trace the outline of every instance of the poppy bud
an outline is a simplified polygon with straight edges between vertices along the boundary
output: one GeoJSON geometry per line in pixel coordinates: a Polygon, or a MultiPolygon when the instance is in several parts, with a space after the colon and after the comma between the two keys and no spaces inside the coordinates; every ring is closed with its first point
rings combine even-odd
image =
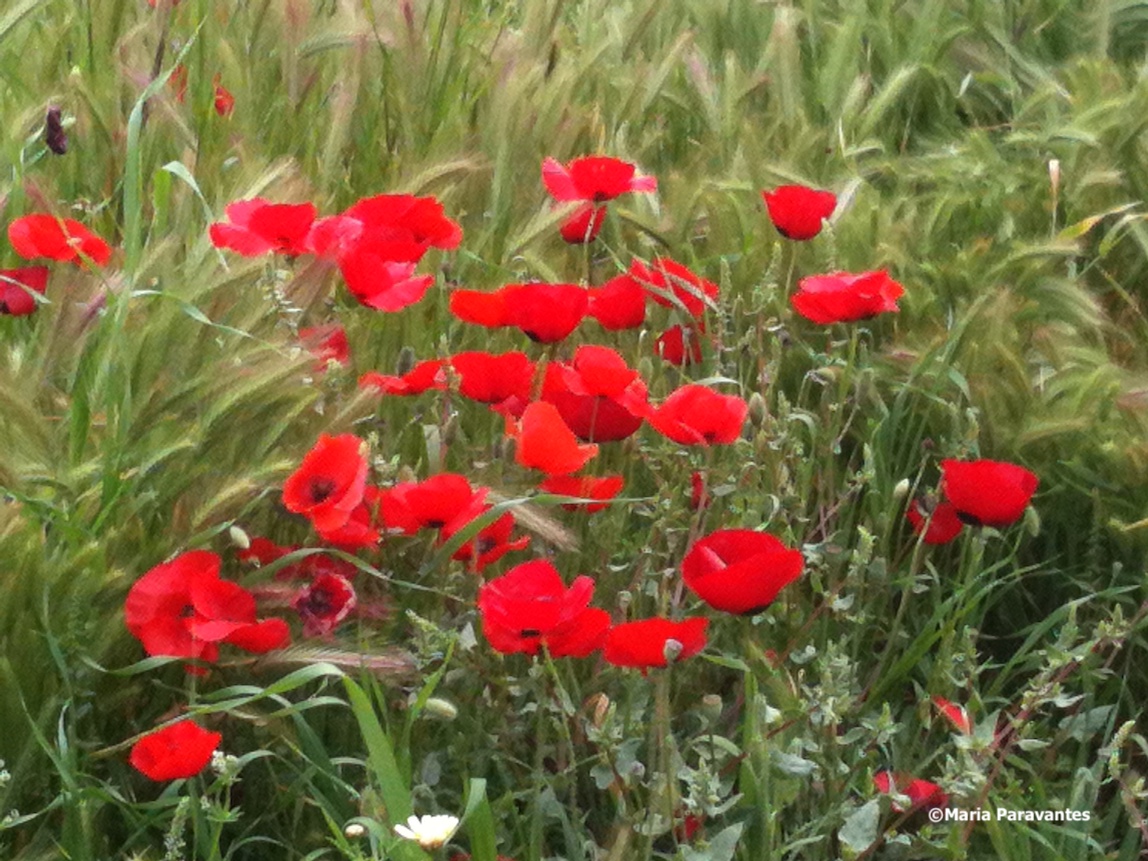
{"type": "Polygon", "coordinates": [[[242,528],[236,525],[232,525],[229,529],[229,535],[231,543],[242,550],[246,550],[250,548],[251,543],[248,535],[242,528]]]}
{"type": "Polygon", "coordinates": [[[684,647],[680,641],[673,638],[667,638],[663,647],[663,653],[667,665],[675,662],[682,652],[684,647]]]}
{"type": "Polygon", "coordinates": [[[750,397],[748,401],[748,412],[750,420],[756,427],[761,427],[768,413],[768,409],[765,401],[762,395],[758,392],[754,392],[750,397]]]}
{"type": "Polygon", "coordinates": [[[409,373],[414,367],[416,363],[416,358],[415,351],[409,346],[404,346],[400,351],[396,364],[396,375],[401,377],[409,373]]]}
{"type": "Polygon", "coordinates": [[[632,593],[628,590],[623,590],[618,593],[617,600],[617,605],[620,611],[625,614],[632,602],[632,593]]]}
{"type": "Polygon", "coordinates": [[[906,478],[899,481],[895,486],[892,493],[893,499],[895,501],[899,501],[903,499],[908,495],[910,488],[910,481],[906,478]]]}
{"type": "Polygon", "coordinates": [[[591,712],[591,718],[593,725],[597,728],[601,728],[606,719],[611,703],[609,697],[601,691],[589,697],[586,704],[591,712]]]}
{"type": "Polygon", "coordinates": [[[703,696],[701,703],[701,710],[703,715],[709,724],[713,724],[720,718],[723,707],[723,702],[720,695],[711,693],[703,696]]]}
{"type": "Polygon", "coordinates": [[[439,718],[448,721],[454,720],[458,715],[458,709],[454,704],[445,699],[436,697],[430,697],[425,704],[425,711],[431,716],[439,718]]]}

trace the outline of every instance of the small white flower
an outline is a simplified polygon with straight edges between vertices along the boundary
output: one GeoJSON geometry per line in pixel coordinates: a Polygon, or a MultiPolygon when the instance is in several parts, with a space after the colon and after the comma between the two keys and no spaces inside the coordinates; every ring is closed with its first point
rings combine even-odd
{"type": "Polygon", "coordinates": [[[419,817],[411,815],[407,821],[407,825],[397,825],[393,827],[397,834],[404,838],[417,841],[422,848],[428,850],[440,847],[447,842],[456,830],[460,820],[456,817],[449,815],[430,815],[419,817]]]}

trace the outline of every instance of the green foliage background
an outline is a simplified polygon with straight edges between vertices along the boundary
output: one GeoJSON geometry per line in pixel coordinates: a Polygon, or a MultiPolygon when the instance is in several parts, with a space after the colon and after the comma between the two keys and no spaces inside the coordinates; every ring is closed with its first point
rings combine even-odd
{"type": "MultiPolygon", "coordinates": [[[[405,347],[422,359],[492,343],[445,313],[448,286],[492,287],[519,279],[602,281],[639,256],[667,253],[721,284],[723,312],[714,329],[722,344],[691,377],[727,376],[764,400],[753,438],[709,461],[724,526],[762,525],[808,551],[811,585],[759,625],[725,626],[711,648],[727,665],[684,665],[675,676],[674,711],[686,723],[704,692],[723,695],[723,730],[740,748],[740,858],[860,856],[1134,858],[1148,839],[1134,781],[1148,753],[1138,736],[1121,755],[1112,736],[1146,701],[1144,528],[1148,525],[1148,285],[1147,4],[1130,0],[902,0],[762,2],[755,0],[548,0],[523,4],[458,0],[189,0],[152,10],[141,0],[12,0],[0,12],[0,205],[5,223],[34,210],[79,218],[122,250],[102,274],[56,266],[46,305],[31,319],[0,318],[0,751],[12,776],[0,789],[0,814],[55,808],[0,834],[12,857],[106,858],[124,840],[140,857],[169,812],[109,748],[151,726],[185,681],[177,665],[150,674],[108,675],[140,658],[121,624],[121,599],[136,576],[182,548],[225,548],[230,524],[286,541],[303,537],[277,508],[278,486],[321,431],[374,433],[381,460],[425,474],[439,456],[426,442],[436,407],[357,396],[352,377],[371,368],[391,372],[405,347]],[[433,259],[438,285],[420,305],[393,316],[359,309],[320,267],[242,260],[211,248],[206,229],[234,199],[312,200],[325,213],[386,190],[436,195],[466,231],[460,250],[433,259]],[[1087,841],[1059,829],[982,829],[857,848],[835,836],[872,795],[871,771],[888,758],[948,775],[975,787],[975,767],[922,730],[929,693],[972,702],[975,713],[1031,716],[1031,756],[1000,755],[993,798],[1017,806],[1074,802],[1097,813],[1087,841]],[[979,456],[1022,463],[1042,477],[1033,517],[1004,535],[926,553],[905,529],[897,482],[933,488],[940,457],[979,456]],[[537,167],[594,151],[629,159],[659,179],[659,195],[620,201],[590,259],[560,243],[537,167]],[[791,274],[887,267],[906,288],[901,312],[850,332],[809,327],[788,308],[791,274]],[[830,233],[805,247],[782,247],[764,213],[759,191],[791,181],[835,189],[845,203],[830,233]],[[339,314],[355,355],[353,371],[316,377],[292,333],[339,314]],[[44,109],[62,105],[71,147],[57,158],[43,144],[44,109]],[[808,667],[773,673],[761,650],[789,645],[817,656],[808,667]],[[753,694],[760,688],[788,722],[766,731],[753,694]],[[212,110],[214,75],[236,96],[230,118],[212,110]],[[164,80],[178,61],[189,70],[184,102],[164,80]],[[822,769],[812,780],[769,748],[822,769]],[[835,740],[846,725],[865,729],[845,747],[835,740]]],[[[481,776],[497,813],[503,855],[580,857],[595,840],[613,857],[690,856],[650,838],[637,856],[636,821],[607,802],[583,769],[549,801],[537,783],[554,764],[528,761],[533,726],[503,726],[465,706],[457,724],[420,731],[397,749],[409,779],[439,749],[444,787],[481,776]]],[[[361,755],[363,722],[332,706],[233,721],[236,748],[276,751],[245,774],[244,818],[226,852],[256,859],[277,839],[276,857],[356,857],[337,845],[343,820],[370,808],[329,756],[361,755]]],[[[600,526],[573,519],[576,550],[553,544],[562,571],[598,573],[603,584],[637,584],[637,607],[657,608],[643,577],[678,563],[691,524],[681,498],[692,464],[646,438],[603,459],[627,473],[629,495],[646,500],[600,526]]],[[[390,551],[383,570],[451,594],[403,593],[402,602],[451,636],[472,621],[468,580],[422,549],[390,551]]],[[[543,676],[491,656],[480,641],[439,684],[457,701],[520,710],[543,676]]],[[[529,481],[498,457],[500,425],[466,409],[443,463],[514,497],[529,481]]],[[[382,662],[402,649],[428,674],[444,654],[399,615],[344,646],[382,662]]],[[[655,712],[644,680],[624,678],[612,698],[634,714],[619,738],[641,738],[655,712]]],[[[680,379],[652,363],[651,332],[615,344],[663,396],[680,379]]],[[[598,688],[589,670],[561,667],[575,712],[554,714],[554,734],[598,688]]],[[[369,689],[394,736],[409,675],[369,689]]],[[[224,667],[223,681],[272,685],[275,667],[224,667]]],[[[19,265],[5,244],[0,265],[19,265]]]]}

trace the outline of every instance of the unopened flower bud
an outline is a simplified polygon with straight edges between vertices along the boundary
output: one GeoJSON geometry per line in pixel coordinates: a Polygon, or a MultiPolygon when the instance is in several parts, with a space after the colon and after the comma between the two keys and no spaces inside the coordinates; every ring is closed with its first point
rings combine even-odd
{"type": "Polygon", "coordinates": [[[607,716],[610,706],[610,700],[608,696],[602,692],[598,692],[590,697],[586,703],[591,715],[592,724],[597,728],[601,728],[607,716]]]}
{"type": "Polygon", "coordinates": [[[415,351],[409,346],[404,346],[400,351],[399,355],[396,362],[396,372],[397,376],[404,376],[412,370],[416,363],[416,358],[415,351]]]}
{"type": "Polygon", "coordinates": [[[750,397],[748,403],[748,413],[750,420],[754,426],[760,428],[763,424],[768,412],[767,405],[763,396],[758,392],[753,392],[750,397]]]}
{"type": "Polygon", "coordinates": [[[708,723],[713,724],[719,719],[723,708],[723,702],[720,695],[711,693],[703,696],[701,703],[701,710],[708,723]]]}
{"type": "Polygon", "coordinates": [[[620,611],[625,614],[632,602],[633,597],[631,592],[627,590],[620,590],[617,596],[617,605],[620,611]]]}
{"type": "Polygon", "coordinates": [[[675,662],[683,650],[684,646],[680,641],[669,637],[665,642],[663,649],[663,654],[665,658],[667,665],[675,662]]]}
{"type": "Polygon", "coordinates": [[[908,495],[911,485],[909,479],[905,478],[899,481],[895,486],[892,493],[893,499],[895,501],[899,501],[903,499],[908,495]]]}
{"type": "Polygon", "coordinates": [[[344,835],[349,839],[355,839],[363,837],[366,833],[366,829],[362,824],[353,822],[345,826],[344,835]]]}
{"type": "Polygon", "coordinates": [[[424,708],[427,714],[447,721],[454,720],[458,715],[458,709],[454,704],[445,699],[436,697],[431,697],[425,703],[424,708]]]}
{"type": "Polygon", "coordinates": [[[234,545],[242,550],[246,550],[250,548],[250,539],[246,532],[240,527],[236,525],[231,525],[228,530],[230,539],[233,545],[234,545]]]}

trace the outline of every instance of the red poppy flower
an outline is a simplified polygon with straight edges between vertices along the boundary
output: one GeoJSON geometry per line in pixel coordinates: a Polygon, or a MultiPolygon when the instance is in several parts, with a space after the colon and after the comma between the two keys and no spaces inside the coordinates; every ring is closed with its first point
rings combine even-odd
{"type": "Polygon", "coordinates": [[[428,243],[415,238],[412,232],[395,228],[382,228],[372,231],[360,220],[344,215],[336,215],[317,220],[312,227],[307,240],[309,249],[318,256],[338,262],[340,266],[356,272],[363,270],[369,275],[370,269],[380,261],[408,263],[418,263],[430,247],[428,243]]]}
{"type": "MultiPolygon", "coordinates": [[[[324,573],[332,573],[349,579],[355,576],[358,570],[353,563],[321,553],[314,553],[306,556],[294,563],[280,568],[273,574],[277,581],[310,580],[324,573]]],[[[237,558],[242,561],[255,563],[260,568],[272,564],[288,554],[301,549],[301,545],[280,546],[264,537],[255,537],[250,539],[249,548],[237,552],[237,558]]]]}
{"type": "Polygon", "coordinates": [[[656,339],[654,347],[655,353],[668,363],[679,367],[700,364],[702,360],[702,350],[700,333],[704,332],[704,325],[700,324],[686,328],[681,325],[672,326],[656,339]]]}
{"type": "Polygon", "coordinates": [[[609,507],[607,501],[615,498],[624,486],[624,478],[620,474],[602,477],[586,476],[552,476],[540,483],[539,489],[544,492],[560,495],[601,501],[563,504],[563,508],[571,511],[583,508],[590,514],[609,507]]]}
{"type": "Polygon", "coordinates": [[[205,551],[190,551],[151,569],[133,584],[125,601],[125,621],[130,632],[139,640],[149,655],[194,658],[213,662],[218,657],[218,643],[226,642],[257,654],[285,645],[289,630],[280,618],[257,621],[255,602],[251,594],[237,584],[219,579],[220,559],[216,554],[205,551]]]}
{"type": "Polygon", "coordinates": [[[598,236],[606,215],[606,208],[602,206],[596,206],[592,204],[585,204],[577,209],[571,216],[564,221],[560,227],[560,234],[563,240],[570,244],[583,244],[591,242],[598,236]]]}
{"type": "Polygon", "coordinates": [[[648,265],[638,259],[632,262],[629,275],[638,281],[654,301],[666,307],[683,307],[696,321],[702,318],[708,304],[712,304],[718,297],[719,289],[716,284],[697,275],[683,265],[669,258],[656,258],[648,265]]]}
{"type": "Polygon", "coordinates": [[[497,404],[505,401],[509,398],[517,398],[527,402],[530,395],[535,366],[523,352],[516,351],[499,354],[474,351],[455,354],[449,359],[450,365],[459,376],[459,391],[463,396],[480,403],[497,404]]]}
{"type": "Polygon", "coordinates": [[[525,408],[517,430],[516,461],[524,467],[538,469],[550,475],[564,475],[576,472],[598,453],[598,445],[579,445],[576,436],[563,421],[559,412],[551,403],[535,402],[525,408]]]}
{"type": "Polygon", "coordinates": [[[968,714],[963,707],[941,697],[935,696],[931,699],[934,705],[960,733],[967,735],[972,735],[972,729],[968,714]]]}
{"type": "Polygon", "coordinates": [[[445,215],[445,209],[434,196],[418,197],[407,194],[382,194],[373,197],[362,199],[343,212],[341,217],[355,220],[360,223],[363,236],[381,239],[408,239],[425,247],[433,247],[446,250],[457,248],[463,236],[461,227],[445,215]]]}
{"type": "Polygon", "coordinates": [[[586,289],[576,284],[554,284],[537,282],[524,284],[509,284],[493,292],[456,290],[450,296],[450,311],[463,321],[489,328],[517,327],[535,342],[545,343],[561,341],[575,329],[586,315],[589,300],[586,289]]]}
{"type": "Polygon", "coordinates": [[[209,764],[222,739],[222,734],[203,729],[192,721],[185,719],[145,735],[134,744],[129,755],[129,763],[145,776],[154,781],[164,781],[194,777],[209,764]]]}
{"type": "Polygon", "coordinates": [[[664,618],[656,617],[637,621],[615,625],[608,633],[604,648],[604,658],[615,666],[640,668],[643,672],[650,668],[667,666],[667,656],[676,660],[684,660],[701,652],[707,643],[706,631],[710,620],[696,616],[677,623],[664,618]]]}
{"type": "Polygon", "coordinates": [[[635,177],[635,165],[615,158],[602,156],[589,156],[573,159],[565,167],[552,158],[545,158],[542,165],[542,178],[547,189],[556,200],[563,202],[580,200],[601,203],[630,192],[654,192],[657,188],[657,178],[649,176],[635,177]]]}
{"type": "Polygon", "coordinates": [[[304,458],[300,466],[284,483],[283,502],[288,511],[307,516],[316,530],[330,532],[345,525],[364,496],[368,465],[363,449],[364,442],[354,435],[346,434],[334,437],[322,433],[316,444],[304,458]]]}
{"type": "Polygon", "coordinates": [[[239,551],[236,555],[239,560],[246,562],[254,562],[259,568],[268,565],[296,550],[300,549],[299,545],[286,546],[278,545],[264,537],[255,537],[250,539],[248,547],[239,551]]]}
{"type": "Polygon", "coordinates": [[[381,498],[381,508],[384,524],[391,529],[401,529],[405,534],[412,535],[422,528],[440,528],[454,522],[462,512],[473,511],[468,520],[476,516],[489,488],[473,488],[465,476],[451,473],[441,473],[419,482],[402,482],[383,492],[381,498]]]}
{"type": "Polygon", "coordinates": [[[653,413],[648,421],[660,433],[676,442],[687,445],[731,444],[738,439],[748,413],[748,403],[736,395],[722,395],[705,386],[694,384],[687,384],[674,391],[653,413]]]}
{"type": "Polygon", "coordinates": [[[913,526],[914,534],[921,534],[924,529],[923,539],[925,543],[933,545],[945,544],[954,539],[962,531],[963,525],[955,507],[949,502],[942,501],[934,505],[930,516],[926,501],[916,499],[911,502],[905,514],[913,526]]]}
{"type": "Polygon", "coordinates": [[[638,281],[626,274],[622,274],[611,279],[599,287],[588,289],[588,316],[593,317],[605,329],[615,331],[642,327],[645,320],[646,293],[638,281]]]}
{"type": "Polygon", "coordinates": [[[600,648],[609,625],[609,616],[605,611],[588,607],[594,588],[593,579],[580,575],[567,590],[554,566],[544,559],[520,564],[480,588],[478,602],[485,636],[496,650],[507,654],[521,652],[534,656],[545,643],[551,655],[583,657],[600,648]]]}
{"type": "Polygon", "coordinates": [[[315,529],[325,544],[347,551],[352,551],[376,546],[380,538],[379,525],[379,508],[381,492],[378,488],[367,486],[364,490],[364,499],[350,512],[350,516],[342,526],[331,530],[315,529]]]}
{"type": "Polygon", "coordinates": [[[717,610],[740,615],[753,615],[762,611],[772,603],[782,589],[801,575],[805,561],[800,550],[786,548],[781,541],[771,535],[746,529],[717,530],[696,542],[686,554],[682,566],[684,583],[701,599],[717,610]]]}
{"type": "Polygon", "coordinates": [[[349,345],[345,329],[337,324],[331,323],[320,326],[299,329],[299,337],[302,345],[317,357],[317,371],[326,370],[329,362],[333,361],[340,365],[346,366],[350,364],[349,345]]]}
{"type": "MultiPolygon", "coordinates": [[[[878,791],[884,794],[897,794],[909,796],[911,804],[910,810],[940,808],[948,806],[948,797],[939,786],[931,782],[900,773],[893,773],[886,770],[874,774],[874,784],[878,791]]],[[[909,812],[895,802],[891,808],[898,813],[909,812]]]]}
{"type": "Polygon", "coordinates": [[[812,239],[821,232],[823,220],[828,219],[836,208],[837,198],[832,192],[818,190],[799,185],[780,186],[772,192],[762,192],[769,216],[779,233],[788,239],[802,241],[812,239]]]}
{"type": "Polygon", "coordinates": [[[221,76],[218,72],[213,79],[214,95],[214,108],[218,116],[227,116],[231,114],[234,108],[235,101],[234,97],[230,91],[221,84],[221,76]]]}
{"type": "MultiPolygon", "coordinates": [[[[310,581],[324,574],[334,574],[349,580],[354,578],[358,572],[357,567],[349,561],[331,556],[325,553],[314,553],[306,556],[294,564],[282,567],[275,572],[274,578],[278,581],[293,581],[297,580],[310,581]]],[[[261,538],[252,539],[250,550],[239,554],[239,558],[249,561],[257,561],[261,567],[275,561],[290,552],[300,549],[300,546],[281,547],[261,538]],[[266,542],[261,544],[257,555],[248,555],[261,542],[266,542]]]]}
{"type": "MultiPolygon", "coordinates": [[[[469,568],[479,574],[488,566],[509,552],[525,549],[530,543],[530,536],[522,536],[512,540],[512,534],[516,523],[512,512],[506,512],[492,523],[480,530],[474,538],[461,545],[452,555],[452,559],[470,563],[469,568]]],[[[463,512],[451,522],[444,525],[440,532],[440,543],[446,543],[456,532],[463,529],[477,517],[490,510],[492,506],[483,502],[476,508],[463,512]]]]}
{"type": "Polygon", "coordinates": [[[101,267],[110,260],[111,250],[107,243],[79,222],[72,219],[62,219],[46,214],[31,214],[16,219],[8,225],[8,239],[18,255],[26,259],[45,258],[63,262],[71,261],[80,266],[90,261],[101,267]]]}
{"type": "Polygon", "coordinates": [[[657,183],[655,177],[635,177],[636,167],[632,164],[612,157],[591,156],[574,159],[565,167],[550,157],[544,160],[542,166],[542,179],[548,191],[559,202],[586,201],[583,205],[564,221],[560,229],[561,236],[567,243],[578,244],[593,241],[598,235],[606,214],[606,208],[600,204],[626,193],[656,191],[657,183]]]}
{"type": "Polygon", "coordinates": [[[989,460],[959,461],[950,459],[942,461],[942,491],[963,522],[975,525],[1002,527],[1012,524],[1021,518],[1039,484],[1037,476],[1025,468],[1011,463],[989,460]]]}
{"type": "Polygon", "coordinates": [[[443,369],[445,364],[443,360],[434,359],[418,363],[409,372],[402,376],[393,376],[383,375],[376,372],[369,372],[361,376],[358,382],[360,388],[374,387],[385,394],[405,396],[420,394],[430,389],[443,390],[447,388],[446,374],[443,369]]]}
{"type": "Polygon", "coordinates": [[[434,279],[431,275],[417,276],[413,273],[417,264],[410,262],[397,262],[386,259],[367,248],[360,248],[340,259],[339,267],[349,291],[361,305],[386,312],[396,312],[419,302],[433,283],[434,279]]]}
{"type": "Polygon", "coordinates": [[[791,303],[797,312],[811,321],[822,325],[866,319],[881,313],[898,311],[897,301],[904,293],[903,286],[890,278],[886,270],[858,274],[840,273],[807,277],[800,280],[798,293],[791,297],[791,303]]]}
{"type": "Polygon", "coordinates": [[[650,412],[645,384],[637,371],[630,368],[616,351],[601,346],[585,345],[577,348],[572,364],[554,362],[547,366],[542,395],[544,401],[554,404],[568,427],[583,441],[616,441],[626,438],[636,431],[650,412]]]}
{"type": "Polygon", "coordinates": [[[299,613],[303,621],[303,631],[306,636],[322,636],[330,633],[344,620],[356,604],[356,594],[351,584],[345,577],[331,573],[321,573],[302,589],[292,603],[292,607],[299,613]]]}
{"type": "Polygon", "coordinates": [[[23,316],[32,314],[36,309],[38,303],[32,294],[44,295],[46,289],[49,271],[45,266],[35,266],[0,271],[0,315],[23,316]]]}
{"type": "Polygon", "coordinates": [[[209,226],[209,235],[214,246],[229,249],[243,256],[252,257],[271,252],[297,256],[310,251],[307,239],[317,213],[313,203],[289,204],[276,204],[258,197],[231,203],[224,209],[228,222],[216,222],[209,226]]]}

